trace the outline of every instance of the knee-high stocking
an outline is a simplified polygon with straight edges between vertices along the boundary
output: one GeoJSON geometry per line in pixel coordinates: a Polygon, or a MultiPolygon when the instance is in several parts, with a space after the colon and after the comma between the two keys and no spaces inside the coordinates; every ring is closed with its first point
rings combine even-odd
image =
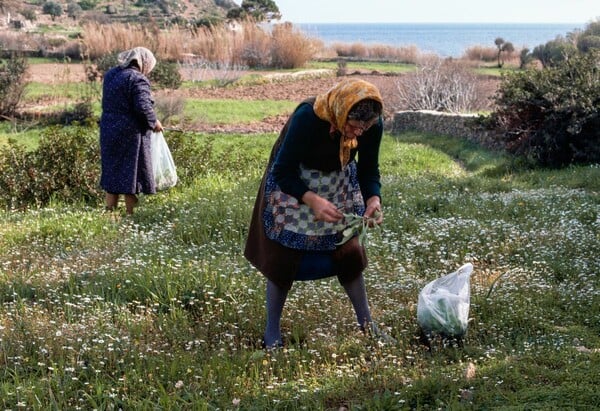
{"type": "Polygon", "coordinates": [[[367,324],[372,322],[371,315],[367,299],[366,289],[365,286],[363,274],[348,282],[342,284],[354,308],[358,324],[363,328],[367,324]]]}
{"type": "Polygon", "coordinates": [[[287,290],[281,288],[271,281],[267,279],[266,294],[266,326],[264,336],[264,343],[266,347],[273,347],[282,344],[282,339],[281,335],[280,322],[283,309],[288,294],[287,290]]]}

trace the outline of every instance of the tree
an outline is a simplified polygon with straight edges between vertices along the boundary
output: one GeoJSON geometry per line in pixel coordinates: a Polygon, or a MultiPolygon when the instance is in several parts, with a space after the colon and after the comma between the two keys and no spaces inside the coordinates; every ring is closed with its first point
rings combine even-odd
{"type": "Polygon", "coordinates": [[[42,10],[44,14],[47,14],[51,16],[52,20],[55,20],[55,18],[61,16],[63,13],[63,9],[61,5],[52,1],[47,1],[49,2],[44,3],[43,8],[42,10]]]}
{"type": "Polygon", "coordinates": [[[263,21],[280,20],[281,15],[278,7],[273,0],[243,0],[240,7],[230,9],[227,14],[227,18],[237,20],[242,20],[247,18],[251,18],[259,22],[263,21]]]}
{"type": "Polygon", "coordinates": [[[73,19],[74,20],[75,20],[81,15],[83,11],[80,5],[76,3],[72,2],[70,2],[67,6],[67,15],[73,19]]]}
{"type": "Polygon", "coordinates": [[[504,63],[503,59],[502,58],[502,53],[504,52],[508,54],[512,53],[514,51],[514,47],[512,43],[510,42],[506,42],[503,38],[499,37],[497,38],[496,38],[494,42],[498,49],[497,59],[497,63],[499,68],[503,67],[504,63]]]}

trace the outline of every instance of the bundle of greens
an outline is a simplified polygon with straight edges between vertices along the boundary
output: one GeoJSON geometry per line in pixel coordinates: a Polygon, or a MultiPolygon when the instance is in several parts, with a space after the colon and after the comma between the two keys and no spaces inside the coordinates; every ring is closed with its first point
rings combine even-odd
{"type": "Polygon", "coordinates": [[[358,236],[359,245],[365,246],[367,242],[367,231],[372,228],[380,229],[380,228],[376,221],[381,215],[381,211],[376,211],[372,217],[366,217],[351,213],[344,213],[344,220],[345,224],[342,233],[342,240],[335,245],[341,245],[345,243],[355,236],[358,236]]]}

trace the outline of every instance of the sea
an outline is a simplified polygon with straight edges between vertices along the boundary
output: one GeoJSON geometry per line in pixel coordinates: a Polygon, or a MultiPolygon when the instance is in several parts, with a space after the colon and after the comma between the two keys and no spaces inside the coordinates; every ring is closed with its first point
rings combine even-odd
{"type": "Polygon", "coordinates": [[[519,49],[527,47],[531,50],[537,46],[553,40],[558,36],[565,36],[570,32],[584,29],[586,24],[562,23],[545,24],[537,23],[300,23],[294,25],[308,36],[320,39],[327,45],[331,45],[335,43],[344,43],[351,44],[355,43],[388,45],[396,47],[416,46],[422,53],[433,53],[443,57],[461,57],[467,49],[473,46],[496,47],[494,40],[499,37],[503,38],[506,42],[511,42],[515,48],[519,49]]]}

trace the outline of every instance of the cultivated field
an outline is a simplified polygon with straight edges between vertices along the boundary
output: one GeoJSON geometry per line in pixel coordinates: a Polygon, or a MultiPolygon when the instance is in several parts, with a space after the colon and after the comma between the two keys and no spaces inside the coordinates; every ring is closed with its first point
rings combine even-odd
{"type": "MultiPolygon", "coordinates": [[[[337,78],[326,77],[221,88],[185,88],[181,91],[201,105],[207,129],[167,133],[167,139],[178,137],[195,147],[189,162],[178,164],[185,181],[168,191],[144,198],[132,219],[122,212],[104,213],[100,205],[87,205],[55,199],[42,208],[0,212],[0,404],[4,409],[193,410],[548,410],[588,410],[600,408],[600,194],[600,167],[596,165],[553,170],[525,170],[509,158],[454,138],[416,133],[384,134],[381,159],[384,222],[381,232],[373,232],[368,241],[369,266],[364,274],[375,320],[397,342],[389,343],[357,330],[349,302],[335,278],[294,285],[282,318],[285,348],[265,352],[260,345],[264,323],[264,279],[242,256],[252,206],[269,151],[285,115],[299,100],[329,87],[337,78]],[[416,317],[418,292],[430,281],[456,269],[467,261],[473,264],[469,329],[462,343],[434,339],[430,347],[422,343],[416,317]],[[236,122],[231,119],[260,105],[262,97],[273,114],[236,122]],[[225,100],[225,112],[215,110],[225,100]]],[[[365,76],[380,86],[387,97],[393,90],[392,76],[365,76]]],[[[83,141],[97,141],[97,127],[73,129],[83,141]]],[[[61,77],[60,70],[46,82],[48,88],[61,77]]]]}

